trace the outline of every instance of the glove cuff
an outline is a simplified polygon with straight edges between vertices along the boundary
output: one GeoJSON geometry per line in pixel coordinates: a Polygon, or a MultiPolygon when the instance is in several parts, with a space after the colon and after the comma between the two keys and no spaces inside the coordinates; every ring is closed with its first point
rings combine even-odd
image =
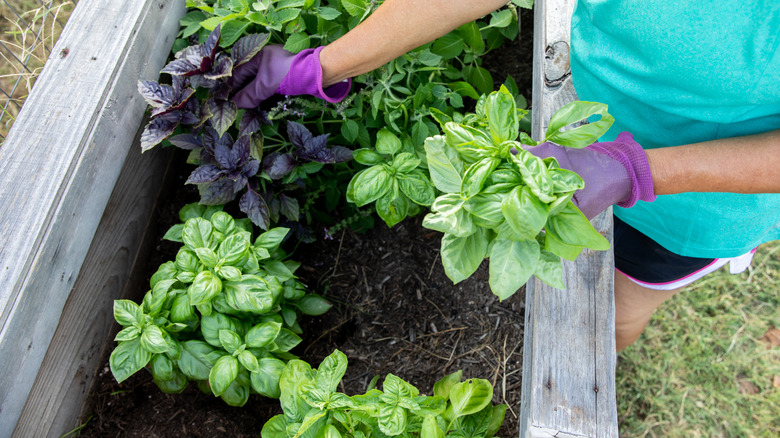
{"type": "Polygon", "coordinates": [[[618,206],[626,208],[631,207],[639,200],[652,202],[656,199],[651,172],[646,154],[640,145],[634,140],[633,135],[626,131],[618,135],[614,142],[595,143],[587,147],[590,149],[608,156],[619,162],[627,171],[628,178],[631,183],[631,191],[628,197],[617,203],[618,206]]]}
{"type": "Polygon", "coordinates": [[[288,73],[281,82],[276,92],[277,94],[290,95],[299,95],[306,94],[311,95],[332,103],[336,103],[341,101],[348,95],[351,88],[351,78],[323,89],[322,80],[322,68],[319,59],[319,55],[324,46],[316,48],[303,50],[294,57],[288,73]]]}

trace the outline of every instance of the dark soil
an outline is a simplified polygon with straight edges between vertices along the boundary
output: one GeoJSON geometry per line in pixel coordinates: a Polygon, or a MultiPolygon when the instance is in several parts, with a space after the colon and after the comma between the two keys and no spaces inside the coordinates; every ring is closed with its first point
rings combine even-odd
{"type": "MultiPolygon", "coordinates": [[[[441,234],[423,228],[419,217],[408,219],[389,230],[382,222],[364,234],[345,229],[334,234],[334,240],[322,240],[298,249],[295,259],[303,264],[297,273],[312,290],[332,300],[334,307],[323,316],[304,318],[303,341],[293,352],[316,367],[324,357],[338,349],[347,354],[349,366],[340,391],[350,395],[365,393],[368,382],[376,375],[395,374],[429,394],[435,381],[456,370],[463,370],[464,378],[485,378],[495,386],[494,402],[510,405],[499,436],[509,437],[518,434],[517,417],[520,401],[524,301],[522,291],[500,303],[489,289],[486,263],[472,277],[454,286],[445,275],[438,254],[441,234]]],[[[150,373],[140,372],[121,384],[115,382],[108,368],[109,343],[103,368],[99,372],[89,399],[89,413],[80,434],[91,437],[241,437],[258,436],[265,421],[281,411],[278,401],[255,396],[242,408],[227,407],[220,399],[202,393],[192,384],[183,394],[169,395],[162,393],[151,380],[150,373]]],[[[485,66],[493,73],[497,86],[511,73],[521,90],[530,99],[532,13],[523,11],[521,38],[486,59],[485,66]]],[[[172,190],[160,204],[158,227],[161,235],[177,220],[177,209],[197,199],[197,194],[180,188],[190,169],[183,164],[171,179],[172,190]]],[[[146,279],[160,263],[174,258],[178,245],[160,240],[154,254],[147,262],[146,279]]],[[[138,290],[129,298],[139,300],[147,290],[138,290]]]]}

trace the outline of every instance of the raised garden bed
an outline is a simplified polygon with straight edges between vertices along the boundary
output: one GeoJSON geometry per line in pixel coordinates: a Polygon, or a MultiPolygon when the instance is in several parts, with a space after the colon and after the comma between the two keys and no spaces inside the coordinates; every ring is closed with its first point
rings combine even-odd
{"type": "MultiPolygon", "coordinates": [[[[577,340],[600,335],[604,324],[593,308],[583,310],[587,333],[582,336],[579,319],[570,323],[571,342],[562,343],[558,333],[546,333],[546,322],[530,317],[535,329],[522,346],[524,298],[520,293],[500,303],[488,290],[485,265],[471,278],[454,287],[442,270],[438,255],[440,234],[421,228],[419,218],[405,220],[390,231],[382,224],[364,234],[351,231],[335,232],[332,239],[312,245],[302,257],[301,279],[337,304],[328,314],[303,321],[306,336],[296,352],[315,366],[336,347],[346,353],[350,363],[341,391],[350,393],[363,392],[373,375],[397,374],[425,392],[445,374],[462,368],[465,377],[488,378],[496,388],[494,402],[509,404],[506,422],[498,435],[511,437],[519,428],[534,436],[561,432],[565,435],[613,436],[616,432],[610,421],[615,399],[608,382],[615,366],[599,369],[602,355],[609,357],[610,353],[577,340]],[[524,358],[522,350],[533,346],[533,363],[524,358]],[[604,379],[601,396],[592,396],[604,379]],[[550,336],[558,343],[545,345],[545,336],[550,336]],[[608,400],[597,407],[596,398],[608,400]],[[535,378],[520,380],[523,373],[535,378]],[[559,363],[568,356],[573,363],[559,363]],[[591,364],[581,368],[579,361],[591,364]]],[[[146,373],[141,373],[116,386],[98,346],[92,345],[88,361],[75,361],[83,378],[75,400],[79,400],[92,377],[89,368],[100,362],[93,396],[79,421],[86,436],[257,436],[264,422],[279,411],[278,402],[255,397],[242,408],[229,408],[221,401],[189,387],[184,395],[162,395],[146,373]]],[[[143,227],[161,260],[138,258],[125,290],[128,297],[137,300],[146,290],[146,280],[160,262],[171,259],[167,242],[160,243],[159,236],[175,221],[177,208],[197,198],[197,194],[178,191],[168,193],[175,205],[163,198],[158,203],[159,219],[143,227]]],[[[528,37],[520,39],[519,62],[506,63],[506,53],[493,61],[493,71],[499,75],[529,69],[528,37]]],[[[67,431],[65,425],[75,425],[72,405],[66,411],[44,414],[53,436],[67,431]]],[[[174,164],[167,177],[180,187],[190,170],[174,164]]],[[[105,299],[89,313],[110,315],[105,299]]],[[[59,322],[67,340],[78,331],[59,322]]],[[[550,298],[539,292],[536,299],[554,300],[564,292],[554,291],[550,298]]],[[[574,310],[582,303],[576,294],[567,301],[574,310]]],[[[36,383],[45,391],[49,386],[39,373],[36,383]]],[[[48,354],[64,346],[56,337],[48,354]]],[[[87,336],[101,342],[99,328],[87,336]]],[[[81,309],[71,294],[72,313],[81,309]]],[[[109,208],[103,222],[111,222],[112,208],[109,208]]],[[[19,421],[16,433],[23,437],[23,423],[19,421]]],[[[525,14],[524,29],[529,29],[530,14],[525,14]]],[[[132,254],[143,246],[140,241],[133,246],[132,254]]],[[[556,315],[558,325],[566,317],[556,315]]],[[[125,276],[131,263],[124,263],[125,276]]],[[[527,94],[527,84],[520,89],[527,94]]]]}

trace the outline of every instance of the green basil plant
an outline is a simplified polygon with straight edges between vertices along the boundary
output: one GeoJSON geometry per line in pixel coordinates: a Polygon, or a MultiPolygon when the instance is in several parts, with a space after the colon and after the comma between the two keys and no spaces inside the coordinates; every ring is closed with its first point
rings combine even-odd
{"type": "MultiPolygon", "coordinates": [[[[429,137],[425,143],[428,168],[434,185],[442,194],[437,197],[423,223],[425,227],[444,233],[441,244],[441,259],[447,275],[455,284],[472,275],[485,258],[489,259],[489,282],[492,292],[502,300],[512,295],[534,275],[552,287],[563,288],[561,258],[574,260],[584,248],[599,250],[609,249],[609,242],[595,230],[587,219],[571,201],[574,192],[584,187],[583,181],[576,173],[560,167],[554,158],[540,159],[522,147],[536,144],[527,134],[519,132],[520,121],[527,111],[516,109],[515,99],[505,86],[479,100],[474,113],[450,117],[439,112],[437,118],[445,134],[429,137]]],[[[544,141],[553,141],[564,146],[582,148],[592,143],[608,129],[613,120],[603,104],[588,102],[573,102],[560,110],[552,119],[544,141]],[[594,115],[601,115],[601,120],[567,130],[561,130],[594,115]]]]}
{"type": "Polygon", "coordinates": [[[114,339],[119,343],[110,356],[110,369],[119,383],[145,367],[151,372],[155,383],[166,393],[182,392],[190,381],[195,381],[202,390],[220,397],[229,405],[243,406],[252,392],[269,397],[280,397],[279,379],[287,361],[297,357],[289,351],[301,341],[298,318],[300,314],[321,315],[331,306],[324,298],[307,292],[306,286],[298,281],[294,273],[300,264],[287,259],[280,245],[289,230],[285,228],[272,228],[252,240],[252,226],[248,219],[236,220],[218,206],[206,207],[191,203],[180,211],[181,224],[175,225],[166,233],[166,239],[183,243],[174,261],[164,262],[150,279],[150,288],[140,305],[128,299],[114,302],[114,318],[123,328],[114,339]]]}
{"type": "Polygon", "coordinates": [[[347,369],[347,357],[337,350],[323,360],[318,369],[313,369],[308,363],[298,360],[289,361],[281,375],[280,383],[281,393],[280,402],[284,413],[273,417],[262,428],[262,438],[326,437],[333,438],[348,437],[361,438],[402,436],[407,437],[480,437],[489,438],[495,435],[503,422],[507,405],[492,405],[493,388],[489,381],[482,379],[470,379],[462,382],[462,371],[448,375],[434,385],[432,396],[421,395],[418,389],[395,375],[389,374],[384,379],[381,390],[374,388],[378,375],[372,382],[366,394],[351,396],[335,391],[347,369]]]}

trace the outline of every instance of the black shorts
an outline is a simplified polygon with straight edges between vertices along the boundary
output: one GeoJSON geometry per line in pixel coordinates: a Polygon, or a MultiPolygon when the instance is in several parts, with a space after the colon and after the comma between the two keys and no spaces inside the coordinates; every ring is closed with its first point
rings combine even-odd
{"type": "Polygon", "coordinates": [[[732,261],[732,273],[741,272],[749,263],[755,250],[741,257],[735,258],[723,258],[717,259],[688,257],[676,254],[664,248],[656,242],[614,216],[614,248],[616,269],[633,281],[645,287],[661,290],[670,290],[685,286],[732,261]]]}

